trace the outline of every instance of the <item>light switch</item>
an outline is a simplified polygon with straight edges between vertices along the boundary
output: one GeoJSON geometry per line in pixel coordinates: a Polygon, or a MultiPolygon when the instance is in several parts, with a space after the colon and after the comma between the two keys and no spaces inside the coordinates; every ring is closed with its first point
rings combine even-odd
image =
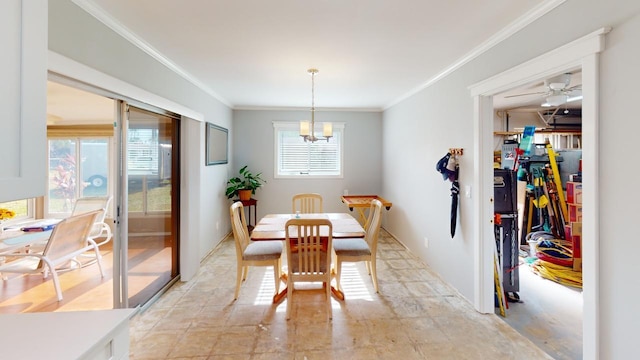
{"type": "Polygon", "coordinates": [[[471,186],[467,185],[466,187],[465,185],[465,197],[467,198],[471,198],[471,186]]]}

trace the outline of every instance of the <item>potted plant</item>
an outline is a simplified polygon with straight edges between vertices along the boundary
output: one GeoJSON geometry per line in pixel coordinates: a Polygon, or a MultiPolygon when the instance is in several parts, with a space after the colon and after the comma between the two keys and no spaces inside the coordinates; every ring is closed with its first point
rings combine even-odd
{"type": "Polygon", "coordinates": [[[249,200],[254,193],[255,195],[255,190],[261,187],[266,181],[261,178],[261,173],[255,174],[251,172],[247,169],[247,164],[239,170],[239,175],[228,180],[227,184],[226,195],[229,199],[233,198],[234,196],[238,196],[240,200],[249,200]]]}

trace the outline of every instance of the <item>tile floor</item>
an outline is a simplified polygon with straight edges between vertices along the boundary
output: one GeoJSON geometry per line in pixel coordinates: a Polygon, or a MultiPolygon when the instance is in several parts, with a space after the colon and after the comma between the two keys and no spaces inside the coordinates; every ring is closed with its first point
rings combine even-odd
{"type": "Polygon", "coordinates": [[[233,239],[229,238],[222,242],[202,264],[198,274],[193,280],[175,285],[155,303],[132,319],[130,328],[131,342],[130,359],[407,359],[553,359],[493,314],[481,314],[442,281],[421,262],[383,230],[380,239],[378,257],[379,294],[374,293],[372,284],[363,263],[343,265],[342,285],[346,299],[342,302],[332,299],[333,320],[328,320],[324,306],[324,294],[320,288],[295,292],[292,318],[288,322],[285,317],[286,299],[276,306],[271,303],[274,290],[273,273],[270,268],[250,268],[247,280],[242,286],[239,299],[233,302],[236,265],[233,239]]]}

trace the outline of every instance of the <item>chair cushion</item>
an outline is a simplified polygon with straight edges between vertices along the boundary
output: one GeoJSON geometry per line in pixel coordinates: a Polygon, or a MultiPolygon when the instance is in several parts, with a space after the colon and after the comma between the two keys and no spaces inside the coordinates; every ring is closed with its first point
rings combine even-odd
{"type": "Polygon", "coordinates": [[[276,259],[280,257],[282,253],[283,249],[283,245],[281,241],[277,241],[251,241],[244,251],[243,258],[245,260],[263,260],[276,259]]]}
{"type": "Polygon", "coordinates": [[[338,256],[342,255],[355,256],[370,255],[371,252],[367,243],[363,238],[348,238],[344,239],[335,239],[333,242],[333,247],[335,252],[338,256]]]}

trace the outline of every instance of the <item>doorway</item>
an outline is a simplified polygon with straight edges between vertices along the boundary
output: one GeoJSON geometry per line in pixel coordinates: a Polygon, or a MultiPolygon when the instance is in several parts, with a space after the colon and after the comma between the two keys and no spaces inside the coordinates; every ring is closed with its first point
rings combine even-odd
{"type": "Polygon", "coordinates": [[[493,106],[495,113],[494,138],[494,211],[501,216],[501,223],[496,225],[496,243],[502,264],[502,289],[506,296],[506,309],[495,310],[501,319],[544,351],[558,359],[582,359],[583,298],[578,260],[573,271],[571,243],[572,237],[567,231],[581,223],[564,215],[561,210],[569,201],[560,200],[557,188],[564,192],[572,174],[578,173],[581,156],[581,72],[577,69],[567,70],[560,74],[493,96],[493,106]],[[522,139],[525,126],[535,126],[530,153],[516,158],[514,148],[528,143],[522,139]],[[558,246],[558,264],[554,263],[554,257],[539,256],[535,247],[540,239],[549,239],[539,246],[558,246]],[[546,144],[550,144],[553,151],[557,172],[550,167],[551,159],[546,144]],[[555,179],[559,180],[563,186],[559,187],[555,179]],[[549,100],[557,101],[550,105],[549,100]]]}
{"type": "Polygon", "coordinates": [[[479,312],[492,313],[494,308],[493,283],[493,254],[495,245],[491,243],[493,236],[493,169],[492,165],[493,151],[492,147],[493,127],[493,95],[554,75],[568,69],[581,68],[582,74],[583,108],[582,106],[583,150],[582,156],[584,163],[588,165],[583,168],[583,183],[591,190],[583,194],[583,203],[586,210],[583,214],[583,296],[584,300],[583,315],[583,352],[585,356],[598,354],[599,339],[598,332],[598,309],[596,300],[599,289],[597,251],[599,246],[598,231],[598,150],[599,146],[598,137],[598,54],[604,50],[605,36],[609,29],[602,28],[562,47],[517,66],[493,77],[471,86],[471,95],[474,99],[475,144],[474,148],[478,155],[475,162],[475,170],[478,175],[473,181],[478,190],[480,200],[474,203],[477,219],[474,223],[474,232],[478,237],[475,250],[476,260],[474,264],[476,277],[475,282],[476,296],[473,304],[479,312]]]}

